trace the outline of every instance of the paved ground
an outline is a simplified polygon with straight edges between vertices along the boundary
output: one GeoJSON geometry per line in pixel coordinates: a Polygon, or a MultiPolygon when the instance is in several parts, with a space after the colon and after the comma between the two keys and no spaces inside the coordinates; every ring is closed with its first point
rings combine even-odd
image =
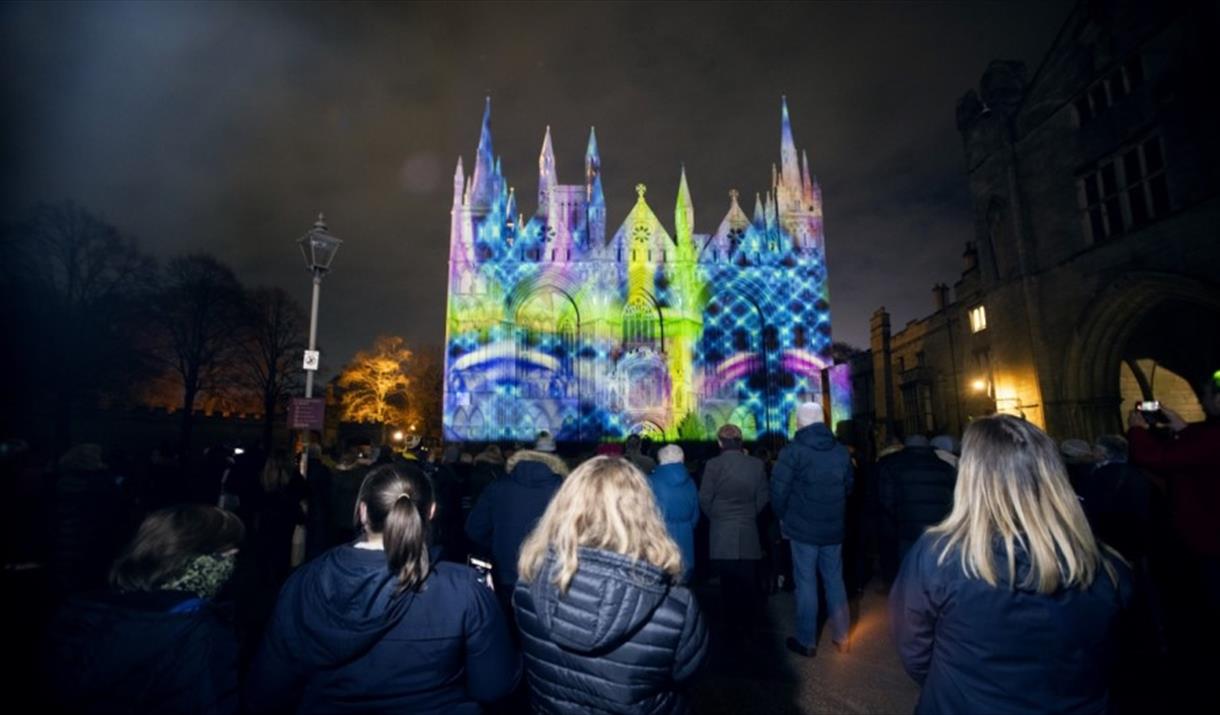
{"type": "Polygon", "coordinates": [[[695,708],[697,713],[873,713],[903,715],[913,712],[919,689],[901,668],[889,631],[885,596],[871,589],[853,602],[853,648],[848,654],[839,654],[829,642],[829,632],[824,630],[816,658],[806,659],[791,653],[784,647],[784,639],[793,632],[794,606],[792,593],[781,593],[768,598],[766,622],[759,626],[757,639],[740,650],[729,651],[717,628],[719,615],[718,588],[698,588],[700,598],[712,623],[712,653],[695,690],[695,708]]]}

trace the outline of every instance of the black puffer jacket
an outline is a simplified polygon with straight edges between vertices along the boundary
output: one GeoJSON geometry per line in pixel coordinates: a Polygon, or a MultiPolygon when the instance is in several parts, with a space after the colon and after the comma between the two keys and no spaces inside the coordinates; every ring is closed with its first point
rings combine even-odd
{"type": "Polygon", "coordinates": [[[554,560],[548,560],[533,583],[519,582],[514,593],[514,604],[523,642],[528,678],[535,710],[544,713],[684,713],[689,709],[683,690],[707,654],[707,631],[697,603],[689,589],[671,585],[670,578],[656,567],[607,551],[580,549],[580,567],[564,595],[549,577],[554,560]]]}
{"type": "Polygon", "coordinates": [[[917,540],[926,528],[943,520],[952,509],[956,482],[956,469],[938,456],[931,447],[907,447],[879,463],[879,495],[883,509],[895,525],[898,538],[904,552],[917,540]]]}

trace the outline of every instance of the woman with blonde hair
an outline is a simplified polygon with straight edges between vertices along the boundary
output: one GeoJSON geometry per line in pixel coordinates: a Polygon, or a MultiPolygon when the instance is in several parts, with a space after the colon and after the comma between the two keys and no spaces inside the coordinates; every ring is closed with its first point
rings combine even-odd
{"type": "Polygon", "coordinates": [[[689,589],[675,584],[684,570],[679,548],[669,536],[648,483],[639,469],[623,458],[601,456],[585,462],[568,476],[521,549],[518,567],[520,577],[513,596],[534,707],[539,712],[672,713],[689,709],[683,690],[707,654],[707,632],[697,603],[689,589]]]}
{"type": "Polygon", "coordinates": [[[1130,570],[1116,553],[1096,541],[1071,487],[1054,443],[1038,428],[1014,416],[998,415],[974,421],[964,434],[953,508],[946,520],[926,531],[907,555],[890,596],[892,627],[906,671],[923,686],[916,713],[984,712],[989,713],[1062,712],[1101,713],[1109,708],[1109,683],[1120,618],[1132,599],[1130,570]]]}

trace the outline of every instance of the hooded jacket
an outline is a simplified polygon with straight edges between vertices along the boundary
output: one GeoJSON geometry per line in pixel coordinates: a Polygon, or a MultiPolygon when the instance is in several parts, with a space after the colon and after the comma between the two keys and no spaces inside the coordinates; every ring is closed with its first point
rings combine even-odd
{"type": "Polygon", "coordinates": [[[1016,588],[1009,585],[1003,550],[996,548],[999,581],[995,587],[965,574],[956,548],[938,564],[940,535],[928,533],[920,537],[906,557],[890,595],[891,626],[905,670],[923,686],[915,713],[1105,713],[1108,707],[1107,683],[1116,652],[1122,612],[1130,606],[1133,591],[1130,570],[1119,559],[1106,556],[1119,577],[1116,585],[1102,568],[1088,589],[1062,589],[1047,595],[1022,585],[1031,565],[1026,552],[1016,551],[1016,588]]]}
{"type": "Polygon", "coordinates": [[[507,463],[508,477],[496,480],[486,487],[473,508],[466,524],[466,535],[476,544],[491,551],[495,569],[492,574],[498,588],[510,589],[517,581],[516,563],[520,547],[543,513],[568,472],[567,466],[562,459],[551,453],[524,450],[514,453],[507,463]]]}
{"type": "Polygon", "coordinates": [[[512,596],[520,630],[534,708],[540,713],[683,713],[689,709],[683,690],[707,655],[707,632],[696,600],[687,588],[671,585],[669,576],[656,567],[619,554],[583,548],[578,551],[579,567],[566,593],[561,593],[549,575],[555,563],[552,553],[532,583],[519,582],[512,596]]]}
{"type": "Polygon", "coordinates": [[[853,484],[852,466],[847,448],[838,442],[825,424],[815,423],[797,431],[792,442],[782,449],[772,470],[771,491],[772,508],[782,523],[785,535],[793,540],[814,545],[831,545],[844,543],[846,501],[853,484]]]}
{"type": "Polygon", "coordinates": [[[683,565],[683,582],[688,581],[694,566],[695,555],[694,534],[699,518],[700,510],[697,491],[684,464],[680,463],[658,465],[648,479],[665,522],[669,535],[680,548],[683,565]]]}
{"type": "Polygon", "coordinates": [[[467,566],[437,561],[420,591],[395,595],[398,577],[387,569],[384,551],[340,546],[299,568],[285,584],[246,682],[246,707],[251,712],[344,713],[365,712],[480,713],[480,704],[507,696],[520,676],[520,659],[511,642],[506,623],[493,594],[467,566]]]}
{"type": "Polygon", "coordinates": [[[190,713],[224,715],[238,712],[238,643],[232,627],[215,607],[189,593],[172,591],[105,593],[71,599],[61,610],[47,635],[44,656],[53,712],[80,713],[190,713]]]}

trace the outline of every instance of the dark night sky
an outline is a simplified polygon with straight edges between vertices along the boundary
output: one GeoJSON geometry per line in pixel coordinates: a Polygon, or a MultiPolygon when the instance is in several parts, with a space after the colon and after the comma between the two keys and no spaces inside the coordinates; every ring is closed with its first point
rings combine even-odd
{"type": "Polygon", "coordinates": [[[306,4],[5,4],[0,10],[0,70],[3,74],[3,210],[10,218],[39,200],[74,199],[130,233],[158,256],[209,250],[234,267],[243,283],[280,285],[308,303],[308,281],[294,243],[323,209],[335,234],[347,240],[323,289],[320,333],[326,366],[332,370],[381,332],[402,333],[414,345],[442,342],[451,176],[458,154],[471,166],[485,93],[493,97],[493,136],[507,176],[531,213],[543,127],[551,124],[561,182],[579,181],[589,125],[596,125],[603,162],[609,231],[624,219],[642,180],[654,210],[670,226],[680,163],[685,162],[695,204],[697,232],[712,233],[727,209],[729,188],[750,196],[766,188],[779,151],[779,98],[787,93],[797,142],[823,185],[834,336],[866,346],[870,312],[885,304],[897,325],[930,312],[932,283],[957,278],[962,244],[972,236],[972,216],[953,115],[956,98],[972,87],[992,58],[1022,59],[1034,69],[1071,8],[1068,1],[1051,3],[657,4],[332,5],[306,4]]]}

